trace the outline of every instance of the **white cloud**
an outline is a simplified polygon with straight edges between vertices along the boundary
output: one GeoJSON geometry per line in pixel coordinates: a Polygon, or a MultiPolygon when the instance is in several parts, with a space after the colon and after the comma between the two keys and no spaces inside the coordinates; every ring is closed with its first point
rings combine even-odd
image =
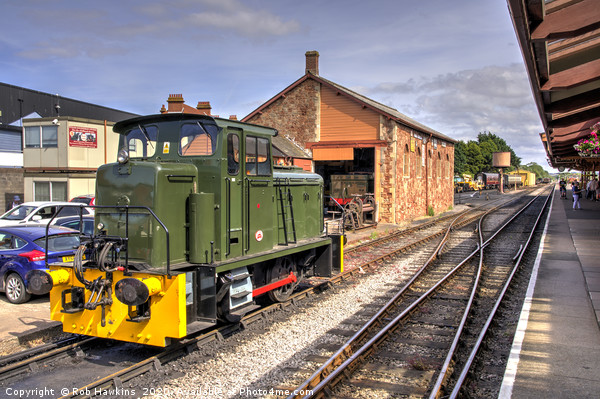
{"type": "Polygon", "coordinates": [[[532,99],[526,74],[522,64],[512,64],[507,66],[490,66],[417,79],[412,79],[405,82],[385,82],[369,89],[361,88],[362,92],[374,98],[384,96],[384,102],[422,123],[456,139],[463,140],[474,140],[479,132],[489,131],[503,138],[525,162],[534,161],[547,168],[544,151],[538,134],[543,130],[532,99]]]}

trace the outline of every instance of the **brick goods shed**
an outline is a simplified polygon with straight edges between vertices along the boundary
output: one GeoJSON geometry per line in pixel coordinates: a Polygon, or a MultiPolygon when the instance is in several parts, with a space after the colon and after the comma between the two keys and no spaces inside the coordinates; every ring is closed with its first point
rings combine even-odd
{"type": "Polygon", "coordinates": [[[392,108],[379,103],[320,76],[318,68],[319,53],[311,50],[306,55],[306,70],[303,76],[248,115],[242,121],[274,127],[283,135],[290,137],[297,143],[312,151],[313,161],[312,169],[324,177],[327,191],[331,189],[332,176],[356,174],[370,176],[369,190],[374,195],[378,207],[377,222],[396,223],[425,215],[432,210],[437,214],[453,206],[453,186],[454,140],[412,119],[392,108]]]}

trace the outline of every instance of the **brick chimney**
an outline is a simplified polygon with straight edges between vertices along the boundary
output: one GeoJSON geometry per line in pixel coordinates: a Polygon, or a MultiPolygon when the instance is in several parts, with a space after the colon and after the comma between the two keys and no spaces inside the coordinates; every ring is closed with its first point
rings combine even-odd
{"type": "Polygon", "coordinates": [[[160,112],[162,114],[167,113],[167,109],[165,108],[164,103],[161,107],[160,112]]]}
{"type": "Polygon", "coordinates": [[[306,61],[306,66],[305,73],[310,73],[318,76],[319,74],[319,69],[318,65],[319,55],[318,51],[308,51],[305,53],[306,61]]]}
{"type": "Polygon", "coordinates": [[[168,110],[166,111],[170,113],[173,112],[182,112],[183,110],[184,100],[182,94],[170,94],[167,101],[168,105],[168,110]]]}
{"type": "Polygon", "coordinates": [[[238,119],[237,120],[237,115],[230,115],[229,118],[230,120],[237,121],[238,119]]]}
{"type": "Polygon", "coordinates": [[[212,108],[209,101],[201,101],[200,103],[199,101],[196,108],[200,111],[200,114],[207,115],[211,115],[211,112],[212,108]]]}

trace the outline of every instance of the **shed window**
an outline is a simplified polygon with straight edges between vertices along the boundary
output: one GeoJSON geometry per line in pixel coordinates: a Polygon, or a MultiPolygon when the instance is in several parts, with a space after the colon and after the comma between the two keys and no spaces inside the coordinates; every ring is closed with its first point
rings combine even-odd
{"type": "Polygon", "coordinates": [[[409,150],[407,145],[405,145],[405,148],[403,156],[403,175],[406,176],[404,177],[409,176],[409,154],[410,156],[409,150]]]}
{"type": "Polygon", "coordinates": [[[420,148],[417,147],[416,152],[415,165],[415,169],[416,177],[419,178],[421,177],[422,171],[422,157],[420,148]]]}

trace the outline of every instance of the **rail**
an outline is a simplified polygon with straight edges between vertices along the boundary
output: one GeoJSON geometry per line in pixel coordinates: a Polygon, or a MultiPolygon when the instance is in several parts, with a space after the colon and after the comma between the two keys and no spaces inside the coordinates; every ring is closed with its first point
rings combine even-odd
{"type": "Polygon", "coordinates": [[[555,189],[554,186],[551,190],[542,207],[542,212],[539,213],[526,241],[517,254],[518,258],[499,295],[483,327],[480,332],[476,341],[472,348],[467,361],[463,367],[452,391],[449,398],[453,399],[457,398],[461,388],[474,361],[475,357],[481,348],[483,341],[502,302],[516,273],[518,270],[524,255],[527,249],[530,245],[533,237],[541,219],[543,211],[547,207],[548,203],[553,196],[555,189]]]}
{"type": "MultiPolygon", "coordinates": [[[[382,318],[399,298],[403,295],[427,266],[442,250],[449,234],[455,224],[464,214],[456,218],[451,224],[434,252],[421,268],[404,286],[401,290],[378,311],[376,315],[357,332],[308,379],[296,388],[293,392],[312,392],[303,398],[318,397],[331,387],[336,384],[343,378],[347,370],[353,368],[356,362],[365,357],[373,347],[378,346],[385,338],[388,333],[392,331],[426,299],[430,297],[444,282],[454,275],[475,256],[479,253],[481,262],[482,251],[497,237],[498,233],[506,228],[515,218],[532,204],[534,200],[530,200],[515,216],[498,228],[496,233],[484,241],[479,227],[480,234],[478,248],[473,251],[449,271],[444,278],[439,279],[436,283],[392,320],[382,318]],[[364,344],[357,343],[367,338],[367,331],[371,325],[377,324],[385,325],[378,331],[373,327],[374,335],[364,344]]],[[[494,209],[490,209],[479,217],[482,218],[494,209]]],[[[474,299],[474,294],[472,294],[468,303],[472,303],[474,299]]],[[[461,330],[464,325],[466,317],[462,319],[461,330]]],[[[452,346],[452,351],[456,347],[457,341],[452,346]]],[[[290,395],[288,399],[300,396],[290,395]]]]}

